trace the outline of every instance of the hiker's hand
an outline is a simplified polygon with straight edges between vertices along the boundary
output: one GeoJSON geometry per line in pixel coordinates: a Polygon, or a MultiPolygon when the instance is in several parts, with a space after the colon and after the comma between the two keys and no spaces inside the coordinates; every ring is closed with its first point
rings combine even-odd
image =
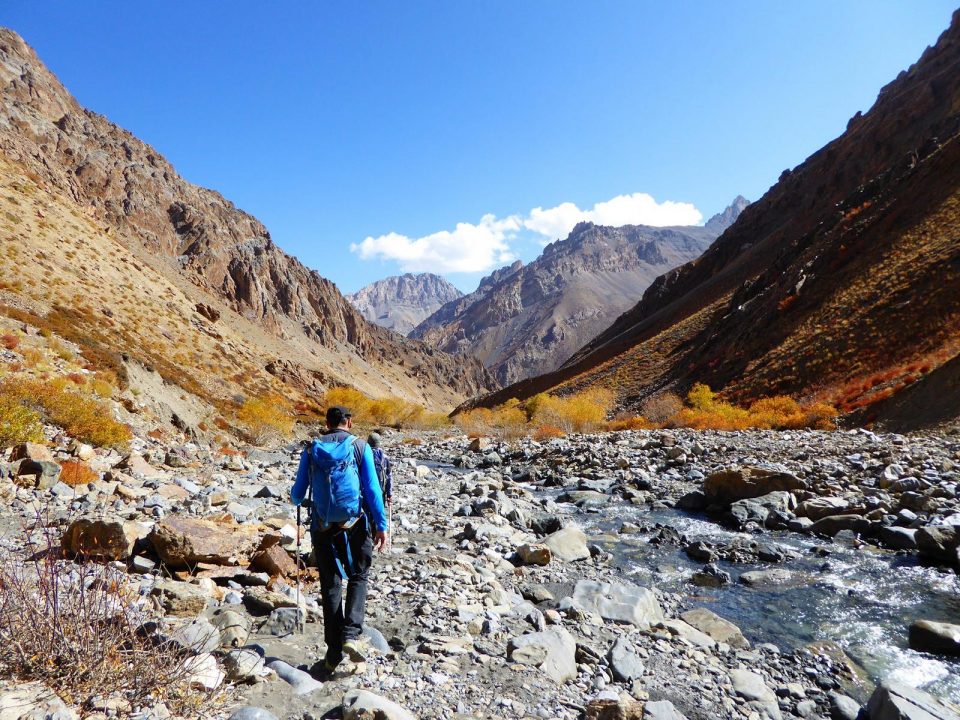
{"type": "Polygon", "coordinates": [[[387,533],[383,531],[377,531],[374,536],[374,545],[377,550],[382,552],[385,548],[387,543],[387,533]]]}
{"type": "Polygon", "coordinates": [[[392,505],[392,497],[387,497],[385,500],[386,504],[388,505],[392,505]]]}

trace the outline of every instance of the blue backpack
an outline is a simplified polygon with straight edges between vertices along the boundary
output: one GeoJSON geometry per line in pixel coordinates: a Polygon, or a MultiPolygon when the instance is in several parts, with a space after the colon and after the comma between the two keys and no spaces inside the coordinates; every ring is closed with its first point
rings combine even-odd
{"type": "Polygon", "coordinates": [[[315,439],[309,448],[312,495],[312,511],[315,523],[322,526],[345,523],[358,517],[361,513],[361,494],[358,462],[354,436],[349,436],[340,442],[324,442],[315,439]]]}

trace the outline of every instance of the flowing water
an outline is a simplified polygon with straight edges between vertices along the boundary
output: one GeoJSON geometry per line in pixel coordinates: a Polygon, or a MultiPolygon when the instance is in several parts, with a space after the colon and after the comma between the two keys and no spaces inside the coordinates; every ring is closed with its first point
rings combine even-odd
{"type": "Polygon", "coordinates": [[[753,538],[797,551],[802,557],[773,565],[717,562],[734,579],[731,584],[715,588],[701,588],[689,583],[690,574],[704,565],[688,558],[681,547],[651,545],[645,541],[652,535],[616,535],[622,521],[628,520],[644,527],[658,523],[672,527],[692,540],[702,539],[721,544],[745,535],[727,530],[704,518],[669,509],[648,509],[620,504],[578,516],[588,535],[601,536],[600,544],[615,555],[615,562],[636,584],[647,584],[687,595],[693,605],[702,605],[737,624],[752,643],[773,643],[783,649],[798,649],[814,641],[835,641],[874,681],[892,678],[944,698],[960,699],[960,661],[911,651],[906,643],[909,623],[921,619],[960,623],[960,578],[920,564],[914,556],[891,553],[866,546],[856,548],[852,543],[819,541],[796,533],[769,531],[753,538]],[[753,589],[735,581],[742,572],[776,566],[807,576],[807,582],[795,587],[771,590],[753,589]],[[817,547],[830,549],[827,557],[810,551],[817,547]]]}

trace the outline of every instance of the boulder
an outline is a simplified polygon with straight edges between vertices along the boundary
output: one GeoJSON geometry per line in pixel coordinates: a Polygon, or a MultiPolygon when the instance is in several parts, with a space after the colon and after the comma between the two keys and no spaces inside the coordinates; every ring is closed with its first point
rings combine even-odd
{"type": "Polygon", "coordinates": [[[33,487],[44,490],[54,487],[58,482],[61,472],[61,467],[57,462],[42,460],[23,459],[18,463],[16,483],[22,486],[33,487]]]}
{"type": "Polygon", "coordinates": [[[792,587],[806,583],[807,577],[779,568],[774,569],[750,571],[742,574],[739,579],[740,582],[750,587],[765,589],[771,589],[792,587]]]}
{"type": "Polygon", "coordinates": [[[264,661],[259,654],[251,650],[235,649],[227,653],[222,660],[227,679],[233,682],[247,682],[261,676],[264,671],[264,661]]]}
{"type": "Polygon", "coordinates": [[[212,652],[220,647],[220,633],[206,618],[197,618],[174,631],[170,637],[170,641],[181,649],[195,654],[212,652]]]}
{"type": "Polygon", "coordinates": [[[750,644],[737,626],[706,608],[695,608],[681,614],[681,619],[694,628],[702,632],[717,642],[726,644],[736,649],[749,649],[750,644]]]}
{"type": "Polygon", "coordinates": [[[587,546],[585,533],[576,525],[569,525],[549,535],[543,540],[543,544],[549,548],[553,556],[564,561],[574,561],[587,559],[591,556],[587,546]]]}
{"type": "Polygon", "coordinates": [[[645,717],[644,712],[644,704],[636,700],[627,693],[619,694],[609,689],[604,691],[588,702],[584,709],[584,720],[641,720],[645,717]]]}
{"type": "Polygon", "coordinates": [[[576,643],[568,631],[561,627],[552,627],[541,632],[531,633],[509,639],[507,654],[509,659],[516,663],[538,667],[549,677],[557,683],[562,683],[576,678],[577,670],[575,657],[576,651],[576,643]]]}
{"type": "Polygon", "coordinates": [[[776,694],[768,687],[763,679],[759,674],[743,668],[738,668],[730,671],[730,679],[735,693],[749,701],[755,701],[763,703],[777,703],[776,694]]]}
{"type": "Polygon", "coordinates": [[[265,572],[272,576],[295,576],[298,570],[296,562],[280,544],[274,544],[256,552],[251,559],[250,565],[252,569],[265,572]]]}
{"type": "Polygon", "coordinates": [[[942,655],[960,656],[960,625],[926,620],[918,620],[911,624],[909,631],[909,647],[914,650],[942,655]]]}
{"type": "Polygon", "coordinates": [[[220,668],[214,656],[208,653],[203,653],[186,659],[183,664],[185,676],[190,686],[205,691],[212,691],[219,687],[225,679],[225,674],[220,668]]]}
{"type": "Polygon", "coordinates": [[[260,628],[260,632],[274,636],[282,637],[292,634],[306,622],[306,615],[303,608],[291,607],[281,607],[273,610],[268,618],[260,628]]]}
{"type": "Polygon", "coordinates": [[[549,547],[545,544],[531,544],[527,543],[518,547],[516,551],[517,556],[522,564],[544,566],[549,564],[552,558],[552,553],[549,547]]]}
{"type": "Polygon", "coordinates": [[[26,442],[13,447],[10,453],[9,459],[12,463],[18,460],[28,460],[53,462],[54,458],[49,448],[38,443],[26,442]]]}
{"type": "Polygon", "coordinates": [[[960,720],[960,706],[948,701],[938,699],[922,691],[891,680],[886,680],[876,687],[868,702],[867,711],[870,720],[960,720]]]}
{"type": "Polygon", "coordinates": [[[319,689],[323,688],[323,684],[314,679],[307,672],[298,669],[281,660],[274,660],[266,665],[267,667],[275,672],[279,678],[288,683],[291,687],[292,692],[296,695],[302,695],[307,694],[319,689]]]}
{"type": "Polygon", "coordinates": [[[670,701],[659,701],[647,702],[644,708],[643,720],[687,720],[685,716],[677,710],[670,701]]]}
{"type": "Polygon", "coordinates": [[[740,500],[759,497],[774,491],[792,491],[805,489],[806,485],[804,481],[788,473],[747,466],[748,467],[732,467],[712,473],[704,480],[704,494],[709,502],[727,504],[740,500]]]}
{"type": "Polygon", "coordinates": [[[345,695],[343,701],[343,720],[416,720],[414,715],[401,706],[385,698],[363,689],[354,689],[345,695]]]}
{"type": "Polygon", "coordinates": [[[761,526],[767,526],[770,514],[785,515],[793,510],[796,506],[796,500],[793,494],[786,491],[774,491],[755,498],[741,499],[730,504],[729,516],[735,526],[743,527],[750,522],[754,522],[761,526]]]}
{"type": "Polygon", "coordinates": [[[711,649],[716,646],[716,641],[709,636],[680,619],[669,619],[657,624],[658,628],[666,629],[673,635],[680,638],[694,646],[705,649],[711,649]]]}
{"type": "Polygon", "coordinates": [[[829,692],[830,710],[830,716],[831,720],[857,720],[861,711],[861,706],[855,700],[848,696],[837,692],[829,692]]]}
{"type": "Polygon", "coordinates": [[[492,447],[492,440],[487,437],[478,437],[471,440],[468,448],[469,452],[480,453],[484,452],[492,447]]]}
{"type": "Polygon", "coordinates": [[[206,592],[198,586],[170,580],[158,580],[151,590],[151,595],[158,598],[161,605],[168,614],[178,616],[196,616],[206,608],[209,598],[206,592]]]}
{"type": "Polygon", "coordinates": [[[218,629],[220,640],[220,646],[226,648],[234,648],[243,646],[248,640],[251,622],[247,615],[228,609],[218,609],[212,619],[213,625],[218,629]]]}
{"type": "Polygon", "coordinates": [[[572,598],[575,604],[587,611],[599,615],[606,620],[632,624],[641,629],[648,629],[650,625],[663,620],[663,612],[652,591],[646,588],[628,584],[605,583],[588,580],[580,580],[576,584],[572,598]]]}
{"type": "Polygon", "coordinates": [[[806,517],[814,521],[833,515],[842,515],[850,508],[850,504],[846,499],[833,496],[826,496],[822,497],[817,497],[806,500],[799,504],[795,512],[796,516],[806,517]]]}
{"type": "Polygon", "coordinates": [[[66,553],[72,556],[82,556],[101,559],[124,560],[130,558],[137,540],[147,536],[150,528],[137,522],[114,519],[94,519],[81,518],[71,523],[61,538],[61,546],[66,553]]]}
{"type": "Polygon", "coordinates": [[[835,537],[840,531],[849,530],[859,535],[867,535],[871,533],[872,523],[861,516],[852,514],[834,515],[824,517],[816,521],[808,530],[811,534],[829,537],[835,537]]]}
{"type": "Polygon", "coordinates": [[[928,525],[918,529],[914,537],[920,555],[936,562],[954,566],[958,566],[958,548],[960,548],[960,525],[928,525]]]}
{"type": "Polygon", "coordinates": [[[879,528],[877,533],[877,537],[879,541],[884,547],[896,550],[913,550],[917,548],[916,535],[917,531],[916,529],[897,526],[886,526],[879,528]]]}
{"type": "Polygon", "coordinates": [[[58,695],[41,683],[37,682],[18,682],[15,687],[7,688],[0,690],[0,720],[36,720],[40,718],[44,720],[77,720],[79,716],[75,711],[64,703],[58,695]]]}
{"type": "Polygon", "coordinates": [[[620,636],[609,650],[608,658],[614,679],[620,682],[631,683],[643,675],[645,668],[641,658],[637,653],[626,637],[620,636]]]}
{"type": "Polygon", "coordinates": [[[262,708],[250,706],[246,706],[236,710],[229,716],[228,720],[278,720],[275,715],[262,708]]]}
{"type": "Polygon", "coordinates": [[[174,515],[164,519],[155,526],[148,539],[161,560],[172,568],[180,568],[201,563],[221,565],[236,565],[256,547],[259,532],[256,526],[231,524],[174,515]]]}

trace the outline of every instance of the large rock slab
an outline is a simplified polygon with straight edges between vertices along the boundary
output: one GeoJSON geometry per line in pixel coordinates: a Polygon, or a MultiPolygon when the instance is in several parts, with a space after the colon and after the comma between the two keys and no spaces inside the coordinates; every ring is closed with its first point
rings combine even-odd
{"type": "Polygon", "coordinates": [[[641,658],[626,637],[620,636],[610,649],[608,658],[615,680],[626,683],[630,683],[642,676],[646,669],[641,658]]]}
{"type": "Polygon", "coordinates": [[[550,534],[542,541],[550,550],[553,556],[563,561],[574,561],[588,559],[590,555],[585,533],[577,525],[570,525],[550,534]]]}
{"type": "Polygon", "coordinates": [[[712,473],[704,481],[704,494],[709,502],[727,504],[740,500],[759,497],[775,491],[792,491],[804,489],[806,485],[804,481],[788,473],[747,466],[748,467],[732,467],[712,473]]]}
{"type": "Polygon", "coordinates": [[[39,718],[46,720],[77,720],[78,714],[61,700],[52,690],[37,682],[19,683],[15,687],[0,691],[0,720],[35,720],[39,718]]]}
{"type": "Polygon", "coordinates": [[[777,703],[776,695],[766,684],[762,676],[745,668],[738,668],[730,671],[730,679],[735,693],[746,700],[764,703],[777,703]]]}
{"type": "Polygon", "coordinates": [[[168,614],[178,616],[193,617],[204,611],[210,598],[204,590],[197,586],[182,582],[167,580],[158,580],[151,589],[151,595],[157,598],[164,609],[168,614]]]}
{"type": "Polygon", "coordinates": [[[72,556],[83,556],[92,558],[116,560],[126,560],[131,556],[136,541],[148,535],[149,527],[141,523],[111,519],[93,519],[81,518],[71,523],[61,538],[61,545],[64,551],[72,556]]]}
{"type": "Polygon", "coordinates": [[[867,709],[870,720],[960,720],[960,706],[948,701],[938,699],[924,692],[893,681],[887,680],[878,685],[868,702],[867,709]]]}
{"type": "Polygon", "coordinates": [[[680,614],[681,619],[691,626],[702,632],[717,642],[726,644],[736,649],[749,649],[750,644],[737,626],[706,608],[696,608],[680,614]]]}
{"type": "Polygon", "coordinates": [[[585,610],[599,615],[606,620],[633,624],[640,629],[648,629],[650,625],[663,620],[663,612],[654,594],[650,589],[626,583],[622,584],[606,583],[589,580],[579,580],[575,587],[572,598],[575,603],[585,610]]]}
{"type": "Polygon", "coordinates": [[[236,565],[256,547],[259,534],[257,526],[229,524],[175,515],[164,519],[155,526],[148,539],[161,560],[170,567],[179,568],[202,563],[222,565],[236,565]]]}
{"type": "Polygon", "coordinates": [[[795,512],[796,516],[806,517],[814,521],[833,515],[849,514],[846,512],[850,507],[850,502],[844,498],[833,496],[824,496],[809,499],[799,504],[795,512]]]}
{"type": "Polygon", "coordinates": [[[944,564],[960,567],[960,558],[958,558],[958,549],[960,549],[960,525],[928,525],[918,529],[914,537],[920,555],[944,564]]]}
{"type": "Polygon", "coordinates": [[[871,532],[872,524],[870,520],[854,514],[847,514],[843,515],[832,515],[823,517],[815,522],[809,528],[808,532],[815,535],[833,537],[843,530],[850,530],[859,535],[866,535],[871,532]]]}
{"type": "Polygon", "coordinates": [[[909,631],[909,644],[910,648],[918,651],[951,656],[960,656],[960,625],[926,620],[918,620],[911,624],[909,631]]]}
{"type": "Polygon", "coordinates": [[[296,695],[304,695],[323,688],[323,684],[317,681],[306,672],[298,669],[281,660],[275,660],[267,664],[267,667],[275,672],[279,677],[290,685],[292,692],[296,695]]]}
{"type": "Polygon", "coordinates": [[[643,720],[687,720],[685,716],[677,710],[670,701],[659,701],[647,702],[644,708],[643,720]]]}
{"type": "Polygon", "coordinates": [[[403,707],[387,699],[366,690],[359,689],[348,692],[344,697],[343,704],[343,720],[416,720],[415,716],[403,707]]]}
{"type": "Polygon", "coordinates": [[[510,639],[507,652],[508,658],[517,663],[538,667],[549,677],[557,683],[562,683],[576,678],[577,672],[575,656],[576,652],[576,642],[567,630],[561,627],[552,627],[541,632],[531,633],[510,639]]]}

